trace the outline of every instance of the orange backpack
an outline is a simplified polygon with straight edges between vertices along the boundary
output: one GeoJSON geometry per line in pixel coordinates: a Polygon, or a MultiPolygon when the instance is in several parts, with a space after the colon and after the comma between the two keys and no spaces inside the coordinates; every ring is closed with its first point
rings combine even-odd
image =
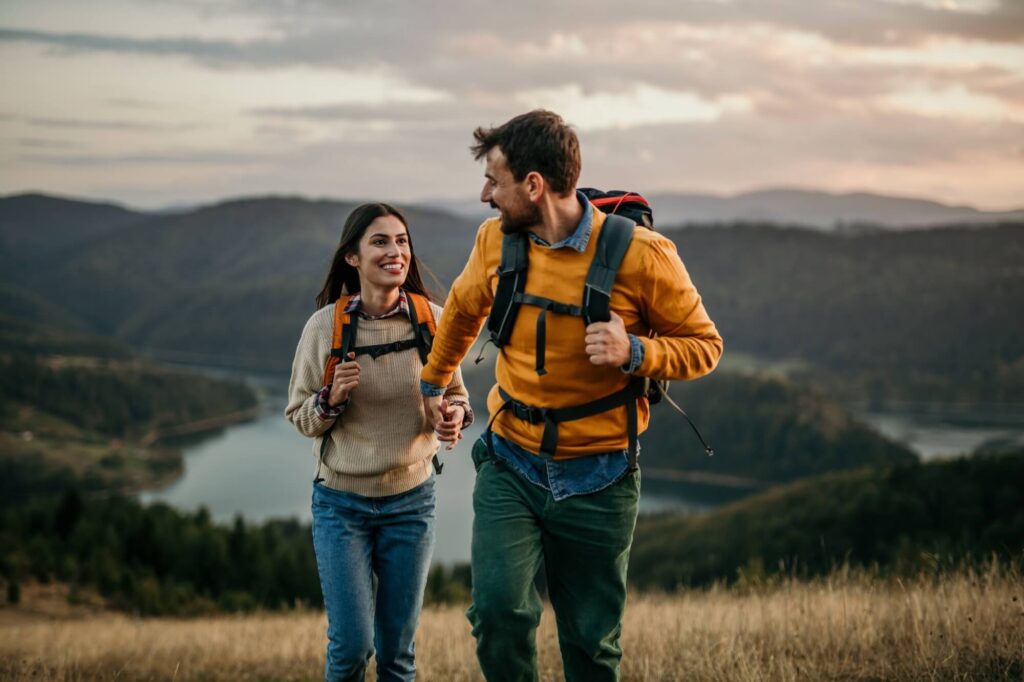
{"type": "Polygon", "coordinates": [[[436,323],[428,298],[419,294],[405,292],[409,304],[409,315],[414,334],[412,338],[392,343],[367,346],[356,346],[355,342],[358,325],[358,315],[349,315],[345,311],[351,299],[351,295],[343,295],[336,301],[331,352],[324,370],[324,386],[332,383],[337,365],[345,360],[349,352],[354,352],[358,355],[367,354],[375,359],[383,355],[416,347],[425,366],[436,330],[436,323]]]}

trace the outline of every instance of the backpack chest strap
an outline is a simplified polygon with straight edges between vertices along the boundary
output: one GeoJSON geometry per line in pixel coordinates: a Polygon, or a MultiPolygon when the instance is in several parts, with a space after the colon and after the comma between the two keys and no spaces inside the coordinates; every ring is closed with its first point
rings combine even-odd
{"type": "MultiPolygon", "coordinates": [[[[382,344],[352,347],[348,350],[358,355],[369,355],[375,360],[380,357],[387,354],[401,351],[412,348],[417,348],[421,345],[419,339],[415,338],[411,338],[405,340],[382,344]]],[[[331,354],[333,357],[344,358],[345,353],[343,349],[332,349],[331,354]]]]}
{"type": "Polygon", "coordinates": [[[521,292],[516,292],[513,297],[514,304],[523,304],[538,307],[541,311],[537,319],[536,331],[535,370],[540,377],[547,373],[545,366],[546,340],[546,317],[548,311],[576,317],[583,317],[584,311],[582,307],[558,302],[550,299],[521,292]]]}

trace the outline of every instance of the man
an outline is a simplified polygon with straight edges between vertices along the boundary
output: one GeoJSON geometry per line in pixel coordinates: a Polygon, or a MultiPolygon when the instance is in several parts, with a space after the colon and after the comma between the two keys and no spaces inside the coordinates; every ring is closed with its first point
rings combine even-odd
{"type": "Polygon", "coordinates": [[[497,383],[487,399],[493,427],[472,448],[476,471],[472,551],[473,603],[468,612],[483,673],[489,681],[537,679],[535,632],[543,607],[533,581],[543,559],[567,680],[617,680],[621,651],[619,639],[626,595],[626,569],[638,507],[640,476],[633,464],[632,434],[647,428],[648,400],[632,390],[640,377],[685,380],[712,372],[722,352],[722,342],[671,241],[649,230],[636,228],[614,280],[609,321],[584,323],[577,314],[600,232],[608,219],[575,189],[581,168],[578,137],[556,113],[533,110],[495,128],[475,130],[474,156],[487,162],[481,200],[500,210],[500,217],[483,222],[467,265],[452,287],[421,382],[428,414],[435,424],[444,420],[441,394],[494,306],[505,235],[518,235],[528,256],[528,272],[515,314],[505,316],[513,326],[496,362],[497,383]],[[583,418],[564,409],[590,404],[583,418]]]}

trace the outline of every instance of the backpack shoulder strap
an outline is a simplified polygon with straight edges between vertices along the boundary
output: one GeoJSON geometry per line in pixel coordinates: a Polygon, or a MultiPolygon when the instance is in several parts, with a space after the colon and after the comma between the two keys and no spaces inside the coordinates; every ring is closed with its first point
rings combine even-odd
{"type": "Polygon", "coordinates": [[[409,313],[421,359],[425,366],[432,345],[433,339],[436,334],[436,321],[429,300],[424,296],[410,292],[405,292],[409,302],[409,313]]]}
{"type": "Polygon", "coordinates": [[[519,303],[514,300],[517,293],[522,294],[525,289],[526,277],[528,266],[528,245],[526,235],[521,233],[503,235],[501,261],[498,272],[499,279],[491,312],[487,322],[487,326],[491,340],[496,346],[501,347],[507,343],[512,331],[519,308],[519,303]]]}
{"type": "Polygon", "coordinates": [[[352,296],[346,294],[339,297],[335,304],[331,351],[324,370],[324,386],[333,383],[335,369],[347,354],[354,346],[357,321],[357,316],[352,316],[344,312],[352,296]]]}
{"type": "Polygon", "coordinates": [[[615,279],[623,258],[631,242],[636,224],[631,220],[619,215],[607,215],[598,237],[595,255],[587,275],[583,299],[584,319],[587,325],[593,322],[602,322],[610,320],[610,298],[615,279]]]}

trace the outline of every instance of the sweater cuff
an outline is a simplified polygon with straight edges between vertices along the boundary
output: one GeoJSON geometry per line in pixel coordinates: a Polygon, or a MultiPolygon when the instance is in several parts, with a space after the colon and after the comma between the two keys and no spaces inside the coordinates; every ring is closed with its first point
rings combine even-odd
{"type": "Polygon", "coordinates": [[[317,393],[314,405],[315,412],[318,418],[323,421],[327,421],[335,419],[343,413],[349,401],[347,400],[339,406],[331,406],[329,402],[330,385],[326,385],[317,393]]]}

